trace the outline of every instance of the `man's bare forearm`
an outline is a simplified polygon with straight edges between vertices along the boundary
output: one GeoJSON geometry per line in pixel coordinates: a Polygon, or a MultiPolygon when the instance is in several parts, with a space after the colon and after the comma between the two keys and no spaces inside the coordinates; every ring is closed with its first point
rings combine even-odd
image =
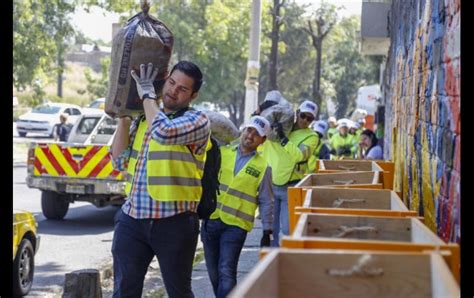
{"type": "Polygon", "coordinates": [[[146,98],[146,99],[143,100],[143,105],[147,122],[148,126],[148,128],[152,127],[153,121],[159,110],[158,104],[156,100],[146,98]]]}
{"type": "Polygon", "coordinates": [[[128,147],[129,143],[129,134],[130,126],[132,121],[131,118],[127,117],[123,117],[119,119],[119,120],[116,133],[114,137],[114,139],[111,146],[112,152],[112,157],[115,159],[122,154],[123,151],[128,147]]]}

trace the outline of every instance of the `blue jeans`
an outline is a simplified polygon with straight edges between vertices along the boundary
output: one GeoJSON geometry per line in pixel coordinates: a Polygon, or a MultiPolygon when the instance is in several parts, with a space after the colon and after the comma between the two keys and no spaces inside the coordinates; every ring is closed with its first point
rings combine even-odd
{"type": "Polygon", "coordinates": [[[288,203],[288,185],[280,186],[272,185],[274,196],[273,233],[274,238],[271,244],[272,247],[279,247],[280,231],[280,227],[281,225],[281,230],[284,235],[289,235],[289,226],[288,203]]]}
{"type": "Polygon", "coordinates": [[[143,288],[144,279],[149,265],[156,254],[166,289],[169,297],[194,297],[191,288],[191,281],[192,269],[199,231],[199,220],[196,213],[186,212],[170,217],[158,219],[134,219],[120,210],[115,219],[115,224],[112,248],[114,273],[114,290],[113,297],[141,297],[143,288]]]}
{"type": "Polygon", "coordinates": [[[217,298],[223,298],[227,296],[237,283],[237,269],[239,257],[247,235],[247,231],[235,226],[228,225],[224,223],[219,219],[213,220],[211,219],[207,221],[203,221],[201,229],[201,241],[203,242],[206,265],[213,288],[214,293],[217,298]]]}

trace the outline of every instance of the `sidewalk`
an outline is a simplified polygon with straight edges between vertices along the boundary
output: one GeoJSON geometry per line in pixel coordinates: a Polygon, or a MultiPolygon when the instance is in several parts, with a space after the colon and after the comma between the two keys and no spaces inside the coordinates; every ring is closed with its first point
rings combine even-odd
{"type": "MultiPolygon", "coordinates": [[[[239,259],[237,278],[238,283],[249,273],[259,260],[260,241],[262,234],[262,227],[260,219],[256,219],[254,229],[248,234],[239,259]]],[[[204,298],[215,297],[213,291],[211,283],[209,279],[204,259],[202,243],[199,238],[197,247],[196,256],[200,261],[194,265],[192,276],[192,289],[196,298],[204,298]]],[[[154,258],[146,276],[142,297],[168,297],[165,290],[156,258],[154,258]]]]}
{"type": "MultiPolygon", "coordinates": [[[[260,240],[262,236],[262,227],[260,219],[256,219],[254,229],[248,234],[239,259],[237,278],[238,283],[249,273],[259,260],[260,240]]],[[[196,298],[203,298],[214,297],[212,286],[208,276],[208,275],[204,259],[198,264],[195,265],[193,269],[192,280],[192,288],[196,298]]],[[[198,246],[202,246],[202,241],[198,246]]]]}
{"type": "MultiPolygon", "coordinates": [[[[245,276],[249,273],[259,260],[260,242],[262,234],[262,226],[260,220],[256,218],[253,230],[248,234],[241,253],[237,270],[237,283],[241,282],[245,276]]],[[[215,297],[213,291],[211,283],[209,279],[205,263],[203,250],[203,246],[199,236],[195,257],[196,262],[193,268],[192,277],[192,289],[196,298],[208,298],[215,297]]],[[[142,298],[156,298],[169,297],[166,293],[156,257],[152,261],[145,277],[144,285],[142,294],[142,298]]],[[[113,273],[112,262],[100,269],[102,277],[102,293],[104,298],[111,298],[113,290],[113,273]]]]}

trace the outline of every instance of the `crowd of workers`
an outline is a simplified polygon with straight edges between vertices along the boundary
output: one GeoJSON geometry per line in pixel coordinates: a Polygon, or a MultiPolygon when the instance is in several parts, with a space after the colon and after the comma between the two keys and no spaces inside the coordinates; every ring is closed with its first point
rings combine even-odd
{"type": "MultiPolygon", "coordinates": [[[[318,106],[310,100],[302,101],[295,113],[291,131],[285,131],[280,123],[271,123],[259,113],[269,107],[268,102],[260,106],[243,128],[238,142],[221,146],[220,191],[217,197],[217,207],[208,219],[199,220],[196,210],[201,198],[205,159],[210,141],[210,122],[205,114],[190,107],[190,103],[197,97],[204,78],[198,66],[188,61],[180,61],[172,69],[163,86],[161,98],[156,95],[153,83],[158,71],[152,64],[140,65],[140,74],[131,71],[145,112],[136,118],[125,116],[120,118],[111,149],[111,154],[116,168],[127,173],[126,191],[128,198],[116,216],[112,248],[114,275],[114,297],[141,297],[145,275],[152,258],[157,256],[164,284],[169,297],[194,297],[191,287],[192,266],[199,233],[203,244],[207,269],[216,297],[226,297],[236,284],[238,260],[248,232],[252,230],[258,208],[263,228],[261,246],[279,246],[280,233],[289,235],[287,189],[301,180],[305,175],[314,171],[317,159],[340,158],[382,158],[375,134],[369,130],[363,130],[363,124],[343,119],[315,120],[318,115],[318,106]],[[271,140],[267,138],[270,132],[278,137],[271,140]]],[[[281,92],[274,90],[267,94],[277,102],[281,92]]]]}

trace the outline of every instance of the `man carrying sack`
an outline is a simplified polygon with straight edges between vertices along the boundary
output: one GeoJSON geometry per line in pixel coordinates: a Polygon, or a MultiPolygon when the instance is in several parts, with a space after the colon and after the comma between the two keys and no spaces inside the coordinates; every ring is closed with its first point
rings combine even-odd
{"type": "Polygon", "coordinates": [[[199,220],[196,211],[202,192],[201,179],[203,175],[205,152],[210,136],[210,122],[204,113],[189,108],[190,102],[197,98],[203,80],[201,70],[194,64],[187,61],[180,61],[172,69],[164,84],[161,98],[157,98],[153,84],[158,71],[152,64],[140,65],[140,75],[131,72],[140,98],[143,102],[144,113],[133,120],[128,116],[121,116],[111,148],[111,152],[117,169],[127,172],[126,191],[128,198],[115,218],[115,223],[112,250],[114,265],[114,297],[141,297],[147,268],[155,255],[158,260],[168,297],[194,297],[191,287],[192,268],[199,230],[199,220]],[[158,108],[161,102],[164,108],[158,108]]]}

